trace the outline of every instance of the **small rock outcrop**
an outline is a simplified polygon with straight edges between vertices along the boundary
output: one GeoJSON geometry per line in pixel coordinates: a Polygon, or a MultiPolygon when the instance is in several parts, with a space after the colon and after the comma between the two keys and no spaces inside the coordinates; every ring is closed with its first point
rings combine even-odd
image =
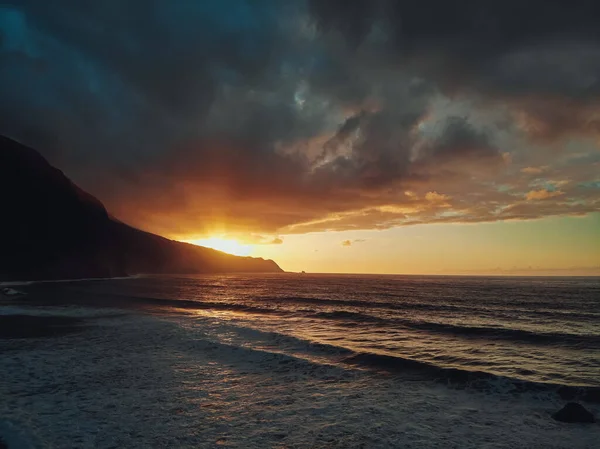
{"type": "Polygon", "coordinates": [[[569,402],[560,410],[552,415],[555,420],[568,423],[594,423],[595,419],[594,415],[579,403],[569,402]]]}

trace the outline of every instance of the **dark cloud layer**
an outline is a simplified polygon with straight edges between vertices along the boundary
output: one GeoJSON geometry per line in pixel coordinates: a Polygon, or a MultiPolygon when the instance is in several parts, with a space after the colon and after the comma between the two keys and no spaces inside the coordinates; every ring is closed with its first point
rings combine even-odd
{"type": "MultiPolygon", "coordinates": [[[[596,45],[600,35],[596,20],[600,17],[600,5],[592,0],[569,1],[522,0],[471,0],[451,1],[427,0],[415,2],[388,0],[338,0],[328,1],[312,0],[309,7],[323,31],[339,30],[353,46],[358,46],[368,38],[374,27],[381,27],[387,34],[384,46],[388,57],[403,61],[414,59],[430,63],[437,68],[443,63],[443,77],[448,77],[448,71],[473,76],[469,81],[503,91],[518,93],[530,93],[534,91],[561,93],[578,96],[598,93],[598,59],[591,57],[599,51],[596,45]],[[580,78],[590,77],[587,81],[580,78]]],[[[461,83],[465,80],[451,79],[461,83]]]]}
{"type": "Polygon", "coordinates": [[[413,223],[491,221],[599,211],[598,166],[600,74],[600,7],[596,1],[448,1],[334,0],[327,1],[213,0],[194,2],[150,1],[12,0],[0,5],[0,131],[37,147],[79,183],[104,200],[117,217],[144,228],[177,236],[213,231],[279,233],[332,229],[377,229],[413,223]]]}

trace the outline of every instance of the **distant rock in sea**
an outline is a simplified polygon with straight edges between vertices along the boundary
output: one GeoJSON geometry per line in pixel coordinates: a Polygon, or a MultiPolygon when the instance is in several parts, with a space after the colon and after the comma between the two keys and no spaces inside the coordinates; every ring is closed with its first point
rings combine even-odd
{"type": "Polygon", "coordinates": [[[117,277],[139,274],[252,272],[281,272],[281,268],[273,261],[260,258],[238,257],[211,249],[171,240],[133,228],[111,217],[100,201],[77,186],[60,171],[52,166],[36,151],[8,138],[0,136],[0,222],[3,230],[0,236],[0,281],[13,281],[117,277]]]}
{"type": "Polygon", "coordinates": [[[551,416],[555,419],[555,420],[568,423],[594,423],[595,419],[594,415],[579,403],[569,402],[560,410],[551,416]]]}

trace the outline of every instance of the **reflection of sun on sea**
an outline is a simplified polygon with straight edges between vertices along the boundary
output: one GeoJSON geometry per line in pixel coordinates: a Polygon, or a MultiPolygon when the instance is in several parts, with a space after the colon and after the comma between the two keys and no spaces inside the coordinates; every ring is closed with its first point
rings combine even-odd
{"type": "Polygon", "coordinates": [[[238,256],[247,256],[251,254],[252,250],[252,246],[238,242],[237,240],[229,239],[224,239],[216,237],[212,237],[207,239],[191,240],[187,242],[189,243],[210,248],[238,256]]]}

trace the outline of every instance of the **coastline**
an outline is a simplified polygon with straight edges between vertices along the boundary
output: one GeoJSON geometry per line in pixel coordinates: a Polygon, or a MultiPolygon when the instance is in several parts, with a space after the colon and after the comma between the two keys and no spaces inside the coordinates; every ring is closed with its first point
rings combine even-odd
{"type": "Polygon", "coordinates": [[[128,276],[112,277],[84,278],[64,279],[52,279],[40,280],[18,281],[8,281],[0,282],[0,288],[5,287],[22,286],[47,283],[61,283],[80,282],[89,281],[112,280],[125,280],[139,278],[146,276],[142,274],[137,275],[128,276]]]}
{"type": "MultiPolygon", "coordinates": [[[[231,339],[232,326],[219,317],[182,311],[169,314],[72,306],[47,308],[37,312],[51,318],[68,317],[78,320],[79,331],[50,338],[38,337],[0,340],[0,362],[8,376],[0,385],[0,395],[7,398],[0,406],[0,430],[9,423],[19,436],[21,446],[12,443],[11,435],[0,433],[9,449],[47,446],[93,448],[124,447],[156,447],[209,448],[218,446],[253,448],[381,448],[406,447],[421,448],[459,446],[463,448],[495,447],[592,448],[600,438],[600,425],[565,425],[549,418],[562,404],[560,398],[543,393],[503,394],[501,384],[497,392],[451,389],[433,382],[321,363],[317,359],[288,355],[269,345],[250,346],[231,339]]],[[[24,301],[13,312],[25,312],[28,307],[24,301]]],[[[242,338],[249,344],[252,334],[244,331],[242,338]]]]}

